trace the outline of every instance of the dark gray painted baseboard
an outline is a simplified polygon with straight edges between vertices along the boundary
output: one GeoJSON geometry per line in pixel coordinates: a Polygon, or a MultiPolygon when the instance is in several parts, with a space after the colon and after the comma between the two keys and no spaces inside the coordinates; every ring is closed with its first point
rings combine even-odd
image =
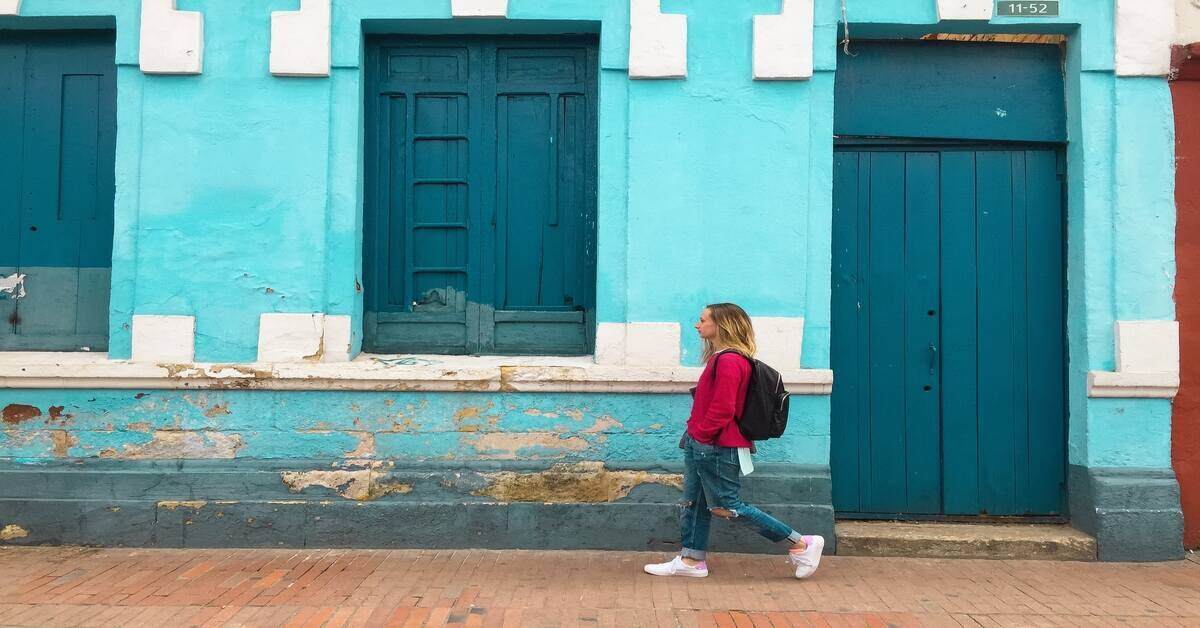
{"type": "Polygon", "coordinates": [[[1172,469],[1087,468],[1073,465],[1069,471],[1069,502],[1073,526],[1096,537],[1099,559],[1103,561],[1149,561],[1183,559],[1182,534],[1183,521],[1178,483],[1172,469]]]}
{"type": "MultiPolygon", "coordinates": [[[[368,467],[320,461],[277,460],[133,461],[94,460],[33,465],[0,462],[0,526],[21,531],[4,543],[20,545],[78,545],[144,547],[433,548],[475,548],[677,550],[680,490],[657,483],[639,484],[618,500],[593,503],[504,502],[477,493],[490,482],[488,473],[531,474],[546,470],[549,465],[523,462],[426,463],[377,467],[372,478],[379,484],[404,484],[408,490],[364,500],[347,499],[344,487],[310,486],[294,493],[281,478],[284,472],[362,470],[368,467]]],[[[820,534],[828,538],[827,552],[835,551],[828,467],[763,464],[744,483],[743,498],[803,532],[820,534]]],[[[714,522],[711,551],[778,552],[779,548],[737,524],[714,522]]],[[[624,465],[621,469],[659,474],[681,472],[678,464],[624,465]]]]}

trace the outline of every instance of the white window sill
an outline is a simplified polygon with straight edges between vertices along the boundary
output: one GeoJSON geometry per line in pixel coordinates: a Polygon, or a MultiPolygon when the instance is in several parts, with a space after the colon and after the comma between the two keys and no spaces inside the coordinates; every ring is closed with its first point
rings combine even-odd
{"type": "Polygon", "coordinates": [[[1159,373],[1140,373],[1093,371],[1088,374],[1088,396],[1094,398],[1160,398],[1173,399],[1177,394],[1180,384],[1180,378],[1178,373],[1165,372],[1159,373]]]}
{"type": "MultiPolygon", "coordinates": [[[[351,362],[335,363],[161,364],[111,360],[103,353],[0,352],[0,388],[59,389],[235,389],[290,390],[561,392],[630,393],[685,393],[696,383],[701,371],[696,367],[645,367],[596,364],[591,356],[569,357],[524,356],[361,355],[351,362]]],[[[789,392],[801,395],[830,395],[832,390],[833,372],[826,369],[796,369],[781,372],[789,392]]]]}

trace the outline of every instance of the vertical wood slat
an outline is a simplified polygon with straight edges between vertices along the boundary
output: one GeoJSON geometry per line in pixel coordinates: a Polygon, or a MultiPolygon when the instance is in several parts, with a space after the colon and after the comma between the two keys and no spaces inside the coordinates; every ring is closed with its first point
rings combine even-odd
{"type": "Polygon", "coordinates": [[[834,158],[833,184],[834,198],[833,205],[832,318],[843,323],[833,327],[831,338],[831,368],[843,376],[835,378],[831,402],[832,416],[842,418],[831,422],[831,467],[838,471],[833,480],[833,499],[835,508],[844,511],[861,511],[859,467],[859,453],[860,417],[864,414],[858,400],[862,392],[859,375],[859,328],[861,316],[858,305],[860,291],[858,287],[859,212],[859,162],[864,156],[858,152],[838,151],[834,158]]]}

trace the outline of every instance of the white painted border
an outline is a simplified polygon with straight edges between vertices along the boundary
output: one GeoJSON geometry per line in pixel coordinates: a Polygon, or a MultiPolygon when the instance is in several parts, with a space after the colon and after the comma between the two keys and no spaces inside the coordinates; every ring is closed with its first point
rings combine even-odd
{"type": "Polygon", "coordinates": [[[324,313],[265,313],[260,316],[257,357],[260,363],[319,361],[323,358],[324,332],[324,313]]]}
{"type": "Polygon", "coordinates": [[[278,76],[317,77],[326,77],[330,75],[331,61],[331,0],[302,0],[299,11],[276,11],[271,14],[271,38],[269,64],[271,74],[278,76]]]}
{"type": "Polygon", "coordinates": [[[678,14],[662,14],[660,0],[630,0],[630,12],[629,78],[634,79],[662,79],[683,78],[687,77],[687,53],[688,31],[687,15],[678,14]]]}
{"type": "Polygon", "coordinates": [[[955,20],[978,20],[987,21],[992,19],[994,11],[994,0],[937,0],[938,21],[955,20]]]}
{"type": "Polygon", "coordinates": [[[753,25],[754,32],[753,45],[753,75],[756,80],[803,80],[813,77],[814,13],[813,0],[783,0],[782,9],[780,15],[755,15],[753,25]]]}
{"type": "Polygon", "coordinates": [[[191,316],[165,315],[136,315],[132,316],[132,358],[133,362],[180,363],[186,364],[194,362],[195,342],[195,318],[191,316]]]}
{"type": "Polygon", "coordinates": [[[149,74],[201,74],[203,67],[204,37],[204,15],[197,11],[180,11],[176,9],[176,0],[142,0],[141,11],[139,64],[143,72],[149,74]]]}
{"type": "Polygon", "coordinates": [[[0,0],[0,15],[18,15],[20,11],[21,0],[0,0]]]}
{"type": "Polygon", "coordinates": [[[1117,368],[1115,372],[1095,371],[1088,373],[1088,395],[1095,398],[1175,398],[1180,384],[1179,324],[1175,321],[1119,321],[1114,324],[1117,368]]]}
{"type": "MultiPolygon", "coordinates": [[[[288,364],[155,364],[108,360],[105,354],[10,352],[0,354],[0,388],[51,389],[141,389],[146,390],[211,389],[407,391],[452,392],[457,391],[685,394],[697,382],[702,369],[693,367],[637,367],[596,365],[591,358],[412,355],[408,356],[361,355],[350,363],[334,364],[311,362],[288,364]]],[[[833,374],[830,370],[798,369],[781,371],[788,391],[798,395],[831,395],[833,374]]]]}
{"type": "Polygon", "coordinates": [[[451,0],[452,16],[456,18],[507,18],[508,10],[508,0],[451,0]]]}
{"type": "Polygon", "coordinates": [[[1118,76],[1167,76],[1171,70],[1171,50],[1175,35],[1176,12],[1173,0],[1116,0],[1115,33],[1115,71],[1118,76]]]}

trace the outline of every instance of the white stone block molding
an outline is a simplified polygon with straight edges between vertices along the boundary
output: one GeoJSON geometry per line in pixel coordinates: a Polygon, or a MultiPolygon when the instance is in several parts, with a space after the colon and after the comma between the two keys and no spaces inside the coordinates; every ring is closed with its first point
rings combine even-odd
{"type": "Polygon", "coordinates": [[[804,317],[752,317],[758,351],[757,358],[779,371],[800,369],[804,324],[804,317]]]}
{"type": "Polygon", "coordinates": [[[260,316],[258,351],[258,363],[335,362],[346,362],[350,360],[351,318],[347,316],[316,313],[265,313],[260,316]]]}
{"type": "Polygon", "coordinates": [[[992,20],[995,0],[937,0],[938,21],[949,20],[992,20]]]}
{"type": "Polygon", "coordinates": [[[15,15],[19,14],[21,4],[21,0],[0,0],[0,15],[15,15]]]}
{"type": "Polygon", "coordinates": [[[452,16],[456,18],[463,17],[486,18],[506,18],[508,10],[508,0],[451,0],[452,16]]]}
{"type": "Polygon", "coordinates": [[[201,74],[203,66],[204,38],[204,23],[203,14],[197,11],[180,11],[176,9],[176,0],[142,0],[141,13],[139,61],[142,72],[149,74],[201,74]]]}
{"type": "Polygon", "coordinates": [[[754,16],[753,55],[753,73],[755,80],[800,80],[812,78],[813,72],[814,14],[813,0],[783,0],[782,11],[779,15],[758,15],[754,16]]]}
{"type": "Polygon", "coordinates": [[[272,12],[271,19],[270,70],[271,74],[278,76],[321,77],[329,76],[331,63],[331,0],[301,0],[300,10],[272,12]]]}
{"type": "MultiPolygon", "coordinates": [[[[312,362],[261,364],[194,364],[185,366],[175,363],[151,364],[109,360],[105,354],[73,353],[0,352],[0,388],[43,389],[112,389],[155,390],[201,389],[417,391],[474,391],[686,394],[702,373],[699,367],[645,367],[597,365],[588,357],[518,356],[407,356],[402,364],[388,356],[360,355],[351,362],[334,364],[312,362]]],[[[833,372],[826,369],[796,369],[781,372],[786,389],[797,395],[831,395],[833,372]]]]}
{"type": "Polygon", "coordinates": [[[1171,49],[1175,34],[1176,14],[1174,0],[1116,0],[1115,49],[1116,53],[1115,71],[1118,76],[1167,76],[1171,69],[1171,49]]]}
{"type": "Polygon", "coordinates": [[[265,313],[260,316],[260,322],[258,346],[258,362],[265,363],[313,361],[321,361],[323,345],[324,323],[324,314],[316,313],[265,313]]]}
{"type": "Polygon", "coordinates": [[[639,323],[600,323],[597,328],[595,358],[597,364],[613,366],[679,367],[681,359],[681,327],[678,323],[637,322],[639,323]]]}
{"type": "Polygon", "coordinates": [[[344,315],[325,315],[324,330],[322,345],[323,362],[346,362],[350,360],[351,344],[351,317],[344,315]]]}
{"type": "Polygon", "coordinates": [[[685,78],[687,74],[687,16],[679,14],[662,14],[660,0],[630,0],[629,78],[634,79],[660,79],[685,78]]]}
{"type": "Polygon", "coordinates": [[[1088,374],[1089,396],[1094,397],[1142,398],[1173,398],[1177,393],[1180,381],[1179,327],[1177,321],[1118,321],[1115,326],[1116,372],[1094,371],[1088,374]]]}
{"type": "Polygon", "coordinates": [[[191,316],[165,315],[133,315],[132,320],[132,361],[177,364],[189,364],[194,362],[195,350],[195,318],[191,316]]]}

